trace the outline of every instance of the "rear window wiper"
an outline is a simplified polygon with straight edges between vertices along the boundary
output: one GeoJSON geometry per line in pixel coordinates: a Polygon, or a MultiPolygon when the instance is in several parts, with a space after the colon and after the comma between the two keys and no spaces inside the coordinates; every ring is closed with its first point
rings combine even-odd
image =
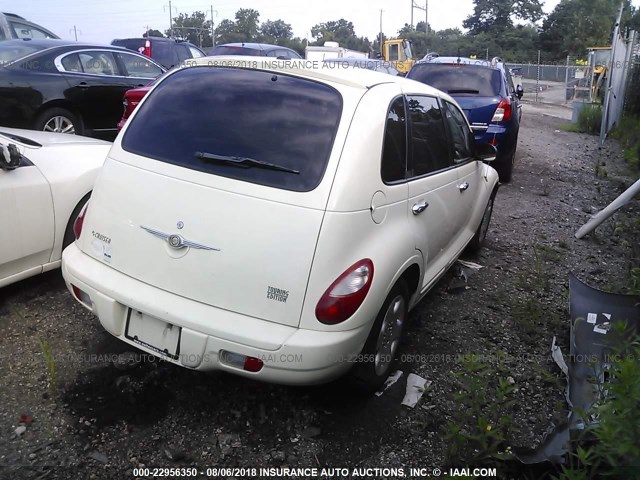
{"type": "Polygon", "coordinates": [[[283,166],[246,157],[230,156],[200,152],[195,152],[195,157],[202,161],[209,161],[222,163],[241,168],[249,168],[254,167],[274,170],[297,174],[301,173],[297,170],[283,166]]]}
{"type": "Polygon", "coordinates": [[[471,89],[450,89],[446,91],[448,92],[446,93],[453,94],[479,94],[479,90],[471,89]]]}

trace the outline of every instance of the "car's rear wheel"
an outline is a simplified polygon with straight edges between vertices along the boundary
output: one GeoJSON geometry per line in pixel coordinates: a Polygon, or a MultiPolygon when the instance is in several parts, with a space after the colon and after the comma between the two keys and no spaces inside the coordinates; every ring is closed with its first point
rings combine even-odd
{"type": "Polygon", "coordinates": [[[401,339],[408,313],[408,297],[407,288],[404,282],[400,279],[392,289],[385,300],[378,314],[362,351],[351,373],[357,387],[367,392],[374,392],[382,386],[390,373],[401,339]]]}
{"type": "Polygon", "coordinates": [[[39,115],[35,123],[35,129],[47,132],[74,134],[82,135],[82,129],[81,124],[77,116],[70,111],[63,108],[56,107],[46,110],[39,115]]]}
{"type": "Polygon", "coordinates": [[[479,251],[484,244],[491,220],[496,192],[495,189],[486,205],[481,222],[472,239],[468,245],[467,250],[473,253],[479,251]]]}
{"type": "Polygon", "coordinates": [[[512,178],[512,174],[515,162],[516,152],[516,145],[514,144],[512,151],[504,158],[496,160],[495,168],[499,175],[499,179],[501,183],[509,183],[512,178]]]}

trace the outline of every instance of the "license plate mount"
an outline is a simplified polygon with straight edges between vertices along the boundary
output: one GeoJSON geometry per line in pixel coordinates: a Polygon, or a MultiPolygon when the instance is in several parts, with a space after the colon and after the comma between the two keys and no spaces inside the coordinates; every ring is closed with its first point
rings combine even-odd
{"type": "Polygon", "coordinates": [[[125,337],[133,342],[151,350],[161,356],[167,357],[174,360],[178,358],[181,332],[181,327],[174,325],[142,312],[129,308],[127,319],[127,323],[125,331],[125,337]]]}

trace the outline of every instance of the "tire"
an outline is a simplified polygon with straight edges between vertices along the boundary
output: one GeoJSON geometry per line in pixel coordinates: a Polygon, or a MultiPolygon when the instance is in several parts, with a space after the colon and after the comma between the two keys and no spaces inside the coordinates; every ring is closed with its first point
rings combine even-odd
{"type": "Polygon", "coordinates": [[[34,128],[41,131],[50,132],[73,134],[81,135],[83,131],[79,117],[70,111],[63,108],[56,107],[48,109],[41,113],[37,118],[35,122],[34,128]]]}
{"type": "Polygon", "coordinates": [[[495,168],[499,175],[499,179],[501,183],[509,183],[512,178],[512,174],[515,162],[516,152],[516,145],[514,145],[513,149],[510,153],[506,158],[496,160],[495,168]]]}
{"type": "Polygon", "coordinates": [[[63,239],[62,251],[68,247],[75,239],[75,235],[73,230],[73,226],[76,219],[80,213],[82,209],[88,201],[91,195],[91,191],[80,200],[80,201],[74,209],[68,221],[63,239]]]}
{"type": "Polygon", "coordinates": [[[353,383],[361,392],[372,393],[380,389],[391,371],[398,348],[407,319],[409,295],[404,281],[399,280],[394,286],[385,300],[377,316],[361,353],[361,361],[355,364],[351,372],[353,383]]]}
{"type": "Polygon", "coordinates": [[[495,197],[498,190],[494,190],[491,195],[489,200],[487,203],[481,222],[472,239],[467,246],[467,251],[474,253],[479,251],[484,244],[490,223],[492,215],[495,197]]]}

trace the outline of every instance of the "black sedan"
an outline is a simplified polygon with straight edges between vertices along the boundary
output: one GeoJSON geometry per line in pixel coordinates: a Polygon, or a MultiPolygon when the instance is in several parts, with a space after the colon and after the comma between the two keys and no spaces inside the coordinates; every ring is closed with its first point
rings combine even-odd
{"type": "Polygon", "coordinates": [[[11,40],[0,42],[0,126],[107,137],[115,135],[117,124],[122,115],[122,99],[125,91],[144,85],[165,71],[163,67],[146,57],[126,49],[112,46],[101,46],[49,39],[35,40],[11,40]]]}

